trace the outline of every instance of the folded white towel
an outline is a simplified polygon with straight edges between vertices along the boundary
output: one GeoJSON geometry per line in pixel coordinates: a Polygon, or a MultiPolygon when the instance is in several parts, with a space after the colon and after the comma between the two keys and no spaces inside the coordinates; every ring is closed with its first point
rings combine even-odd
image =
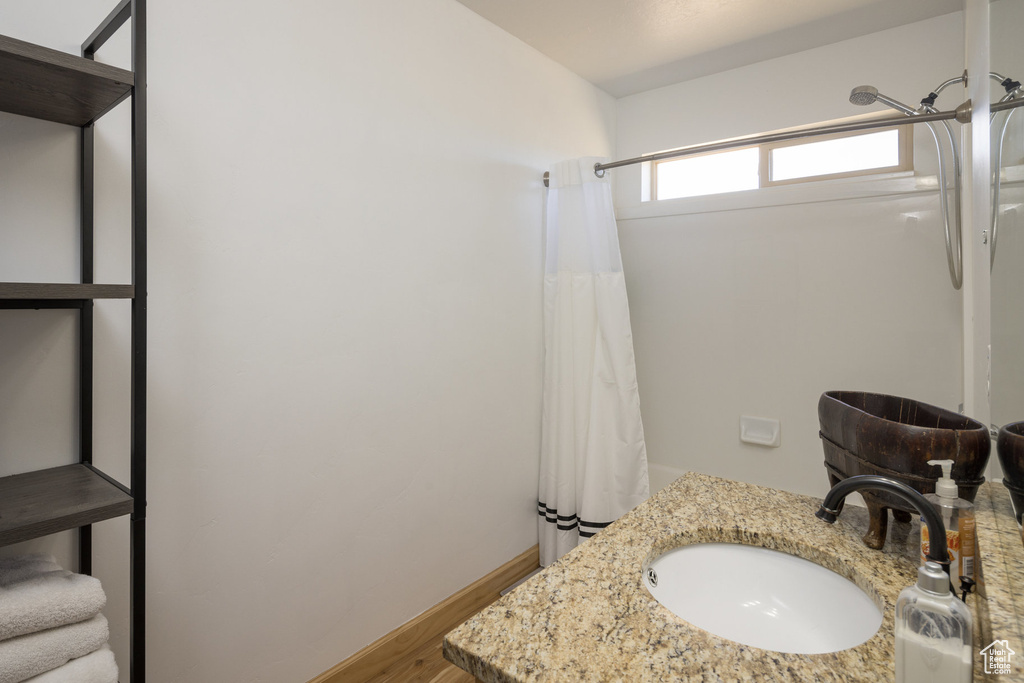
{"type": "Polygon", "coordinates": [[[98,650],[86,656],[74,659],[60,667],[29,679],[24,683],[118,683],[118,671],[113,652],[105,645],[98,650]]]}
{"type": "Polygon", "coordinates": [[[57,563],[52,556],[41,554],[30,554],[4,558],[0,558],[0,584],[5,584],[20,581],[46,571],[52,571],[52,565],[57,563]]]}
{"type": "Polygon", "coordinates": [[[107,620],[101,613],[86,621],[0,641],[0,683],[18,683],[61,666],[73,659],[85,656],[101,648],[108,641],[109,631],[107,620]]]}
{"type": "Polygon", "coordinates": [[[80,574],[74,574],[61,568],[52,557],[40,555],[28,555],[0,560],[0,640],[79,622],[92,618],[102,610],[106,602],[106,597],[98,579],[80,574]]]}

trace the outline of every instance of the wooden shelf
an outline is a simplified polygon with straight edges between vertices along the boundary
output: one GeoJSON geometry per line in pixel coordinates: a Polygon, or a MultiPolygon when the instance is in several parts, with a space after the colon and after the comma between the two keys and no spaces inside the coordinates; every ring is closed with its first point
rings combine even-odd
{"type": "Polygon", "coordinates": [[[131,91],[134,81],[133,72],[0,35],[0,111],[77,126],[84,126],[97,118],[127,96],[131,91]]]}
{"type": "Polygon", "coordinates": [[[40,300],[70,300],[114,298],[129,299],[134,296],[134,287],[129,285],[57,283],[12,283],[0,282],[0,299],[17,300],[31,299],[40,300]]]}
{"type": "Polygon", "coordinates": [[[0,546],[16,543],[132,513],[133,501],[131,496],[86,465],[76,464],[0,478],[0,546]]]}
{"type": "MultiPolygon", "coordinates": [[[[57,282],[0,282],[0,325],[25,322],[4,310],[78,309],[76,349],[79,360],[68,379],[76,393],[78,421],[69,427],[79,432],[79,459],[91,460],[88,445],[100,417],[94,414],[96,341],[93,300],[130,301],[132,317],[128,350],[115,343],[111,351],[126,351],[131,363],[129,404],[131,489],[85,462],[0,478],[0,546],[8,546],[55,533],[78,530],[78,572],[91,573],[95,553],[88,525],[123,516],[129,537],[127,635],[130,654],[125,672],[133,683],[146,683],[146,431],[145,426],[147,295],[146,223],[144,210],[131,215],[131,276],[128,284],[57,282]]],[[[118,32],[130,27],[131,65],[129,70],[0,35],[0,125],[17,115],[81,128],[78,160],[79,236],[70,242],[82,262],[82,280],[93,280],[96,159],[91,125],[127,99],[131,101],[130,128],[132,206],[146,208],[146,49],[147,0],[113,0],[115,6],[82,44],[83,54],[94,55],[118,32]]],[[[31,226],[0,226],[0,230],[31,230],[31,226]]],[[[63,421],[43,413],[40,419],[57,420],[51,427],[59,428],[63,421]]],[[[59,25],[61,16],[50,17],[59,25]]]]}

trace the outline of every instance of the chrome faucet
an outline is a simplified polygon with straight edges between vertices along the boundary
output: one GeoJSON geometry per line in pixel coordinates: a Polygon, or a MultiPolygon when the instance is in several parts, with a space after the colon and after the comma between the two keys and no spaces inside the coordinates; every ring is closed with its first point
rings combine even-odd
{"type": "Polygon", "coordinates": [[[946,535],[944,524],[936,509],[917,491],[904,484],[889,478],[872,475],[860,475],[843,479],[829,491],[816,514],[817,517],[831,524],[835,522],[842,509],[843,501],[849,493],[863,489],[876,489],[895,495],[911,505],[919,511],[927,526],[930,540],[928,559],[939,563],[948,575],[950,571],[950,563],[945,541],[946,535]]]}

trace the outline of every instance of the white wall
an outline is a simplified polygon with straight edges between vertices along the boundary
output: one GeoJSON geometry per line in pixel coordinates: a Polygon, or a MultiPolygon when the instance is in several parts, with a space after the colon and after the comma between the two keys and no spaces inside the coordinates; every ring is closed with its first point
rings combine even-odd
{"type": "MultiPolygon", "coordinates": [[[[820,496],[828,489],[815,409],[821,392],[831,389],[868,390],[910,397],[956,410],[961,399],[961,302],[949,282],[934,174],[934,147],[926,130],[919,126],[915,138],[918,176],[870,182],[848,181],[640,205],[640,166],[615,170],[616,198],[652,477],[664,480],[690,469],[820,496]],[[741,414],[781,419],[782,447],[772,450],[739,442],[739,420],[741,414]]],[[[963,25],[958,13],[621,99],[618,103],[617,156],[623,158],[681,146],[862,114],[865,110],[848,103],[851,88],[870,83],[884,93],[912,104],[963,69],[963,25]]],[[[954,85],[938,101],[943,108],[959,105],[962,95],[954,85]]]]}
{"type": "MultiPolygon", "coordinates": [[[[364,0],[359,2],[150,0],[150,340],[149,673],[151,681],[304,681],[534,544],[542,353],[542,171],[557,159],[613,152],[614,101],[452,0],[364,0]]],[[[74,235],[74,131],[8,116],[0,118],[1,279],[75,279],[74,250],[55,247],[74,235]]],[[[0,465],[6,474],[33,468],[41,460],[21,455],[33,447],[59,465],[74,446],[73,392],[64,376],[73,365],[74,318],[61,313],[0,312],[0,465]]],[[[2,32],[72,51],[113,3],[2,0],[2,32]]],[[[105,443],[124,431],[115,390],[123,384],[123,311],[100,314],[100,334],[109,340],[101,386],[105,443]]],[[[101,130],[107,245],[124,229],[116,181],[125,173],[122,111],[101,130]]],[[[112,626],[123,631],[125,560],[118,521],[100,525],[99,572],[111,594],[112,626]]],[[[123,276],[124,250],[101,268],[108,277],[123,276]]],[[[67,556],[70,543],[47,538],[35,544],[67,556]]],[[[123,633],[115,633],[119,661],[127,665],[123,633]]],[[[104,466],[123,473],[121,453],[104,466]]]]}

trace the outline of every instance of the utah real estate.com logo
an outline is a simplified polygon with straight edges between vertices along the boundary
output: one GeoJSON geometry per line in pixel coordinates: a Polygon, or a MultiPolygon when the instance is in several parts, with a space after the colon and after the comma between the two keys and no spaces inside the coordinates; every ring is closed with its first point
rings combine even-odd
{"type": "Polygon", "coordinates": [[[984,672],[987,674],[1007,674],[1011,673],[1011,659],[1015,652],[1010,648],[1007,640],[996,640],[979,652],[984,659],[984,672]]]}

